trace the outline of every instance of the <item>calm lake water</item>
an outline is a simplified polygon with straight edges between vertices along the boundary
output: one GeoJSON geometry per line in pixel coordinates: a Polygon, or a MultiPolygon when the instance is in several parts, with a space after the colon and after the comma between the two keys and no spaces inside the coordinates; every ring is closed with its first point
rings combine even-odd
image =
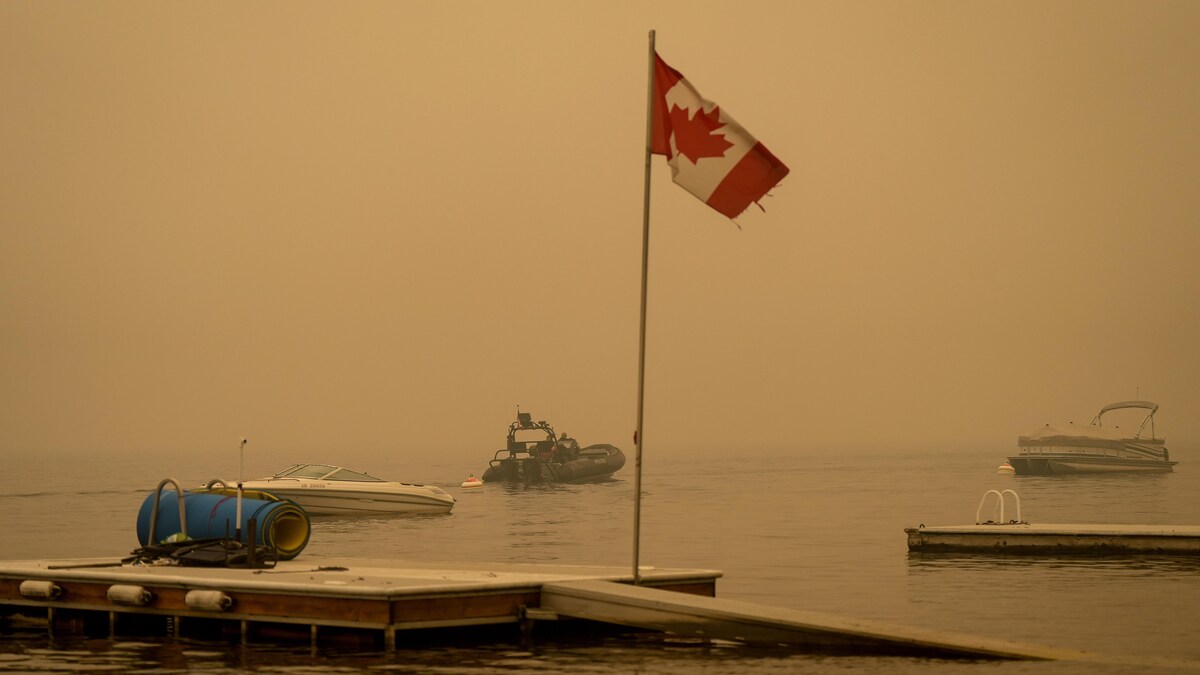
{"type": "MultiPolygon", "coordinates": [[[[952,452],[866,450],[836,453],[807,449],[769,454],[737,450],[677,460],[685,454],[674,448],[646,457],[643,480],[641,565],[723,570],[717,596],[769,605],[1099,652],[1105,657],[1095,662],[962,662],[883,657],[824,656],[629,634],[568,641],[540,641],[522,648],[515,639],[463,648],[442,646],[384,652],[311,651],[303,646],[249,645],[163,640],[50,639],[39,628],[11,627],[0,638],[0,672],[89,672],[330,673],[366,671],[452,673],[837,673],[1200,673],[1200,560],[1165,557],[1048,558],[909,555],[904,527],[971,523],[986,490],[1012,488],[1020,495],[1024,520],[1049,523],[1200,524],[1200,467],[1178,450],[1176,473],[1155,476],[1016,477],[995,472],[1004,454],[967,448],[952,452]]],[[[315,519],[305,561],[347,557],[464,561],[631,565],[633,462],[609,482],[572,486],[458,488],[468,473],[481,474],[491,450],[419,458],[360,453],[295,459],[338,463],[392,479],[441,485],[460,499],[451,515],[315,519]]],[[[137,547],[133,528],[143,499],[163,477],[194,486],[214,477],[237,479],[237,449],[223,453],[216,471],[211,458],[158,456],[133,460],[77,455],[6,458],[0,481],[1,559],[124,556],[137,547]]],[[[289,464],[246,453],[246,478],[269,474],[289,464]]]]}

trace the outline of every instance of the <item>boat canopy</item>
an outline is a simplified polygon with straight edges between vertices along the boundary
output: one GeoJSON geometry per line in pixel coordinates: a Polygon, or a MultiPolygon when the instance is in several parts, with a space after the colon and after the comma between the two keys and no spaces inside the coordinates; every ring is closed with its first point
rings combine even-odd
{"type": "Polygon", "coordinates": [[[1108,404],[1101,409],[1097,417],[1103,416],[1101,415],[1112,410],[1130,408],[1140,408],[1149,410],[1152,416],[1158,409],[1158,404],[1147,401],[1133,400],[1108,404]]]}
{"type": "Polygon", "coordinates": [[[1148,422],[1151,427],[1151,437],[1156,439],[1156,434],[1154,428],[1154,416],[1159,406],[1153,402],[1136,400],[1113,403],[1104,406],[1092,421],[1092,425],[1102,426],[1102,418],[1105,413],[1114,410],[1136,408],[1150,410],[1138,431],[1138,438],[1145,427],[1148,422]]]}
{"type": "Polygon", "coordinates": [[[1018,437],[1018,446],[1082,446],[1121,449],[1130,437],[1114,429],[1108,429],[1090,425],[1076,425],[1070,423],[1063,425],[1047,425],[1029,434],[1018,437]]]}

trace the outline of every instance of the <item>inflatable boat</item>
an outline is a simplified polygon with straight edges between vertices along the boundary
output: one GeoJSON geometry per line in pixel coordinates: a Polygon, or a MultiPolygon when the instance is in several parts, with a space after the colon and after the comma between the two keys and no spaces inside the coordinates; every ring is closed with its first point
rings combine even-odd
{"type": "Polygon", "coordinates": [[[518,419],[509,426],[506,448],[496,452],[482,478],[485,483],[499,482],[520,483],[580,483],[607,479],[624,466],[626,459],[620,448],[607,444],[595,444],[580,448],[579,442],[563,433],[559,436],[546,421],[533,421],[530,413],[518,412],[518,419]]]}

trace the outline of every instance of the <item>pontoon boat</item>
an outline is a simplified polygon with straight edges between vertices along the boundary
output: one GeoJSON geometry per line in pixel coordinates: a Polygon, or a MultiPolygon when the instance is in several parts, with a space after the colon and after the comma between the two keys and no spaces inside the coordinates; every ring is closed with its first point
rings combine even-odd
{"type": "Polygon", "coordinates": [[[1164,439],[1156,437],[1153,417],[1159,405],[1146,401],[1125,401],[1110,404],[1103,407],[1088,427],[1077,427],[1073,424],[1046,426],[1028,435],[1020,436],[1018,440],[1018,455],[1007,458],[1017,475],[1036,475],[1082,473],[1136,472],[1172,472],[1176,462],[1170,460],[1164,439]],[[1136,433],[1131,434],[1116,427],[1104,427],[1102,421],[1104,414],[1112,411],[1131,408],[1149,410],[1136,433]]]}

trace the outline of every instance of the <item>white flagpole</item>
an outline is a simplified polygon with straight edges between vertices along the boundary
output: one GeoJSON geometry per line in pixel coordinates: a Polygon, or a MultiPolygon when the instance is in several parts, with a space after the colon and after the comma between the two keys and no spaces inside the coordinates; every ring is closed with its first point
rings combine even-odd
{"type": "Polygon", "coordinates": [[[635,435],[635,461],[633,549],[633,579],[635,584],[641,584],[639,567],[642,460],[643,456],[643,412],[645,369],[648,270],[649,229],[653,119],[654,74],[655,64],[655,30],[649,30],[649,43],[645,160],[643,232],[639,353],[636,430],[635,435]]]}

